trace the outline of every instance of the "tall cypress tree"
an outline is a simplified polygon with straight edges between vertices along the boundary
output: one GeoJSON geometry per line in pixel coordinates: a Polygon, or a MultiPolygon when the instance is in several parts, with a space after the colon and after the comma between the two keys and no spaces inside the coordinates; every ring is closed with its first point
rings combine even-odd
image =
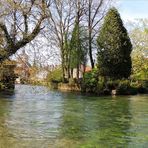
{"type": "Polygon", "coordinates": [[[98,47],[98,67],[102,76],[105,76],[114,79],[128,78],[130,76],[131,72],[132,65],[131,58],[132,45],[126,29],[124,26],[119,13],[118,12],[116,8],[111,8],[108,12],[104,20],[104,23],[101,28],[100,33],[97,39],[98,47]]]}
{"type": "Polygon", "coordinates": [[[87,41],[87,39],[86,35],[87,36],[84,26],[79,26],[76,21],[74,28],[72,32],[72,36],[70,42],[70,67],[71,69],[75,68],[80,69],[81,65],[85,66],[87,61],[87,56],[88,50],[87,46],[88,46],[86,39],[87,41]]]}

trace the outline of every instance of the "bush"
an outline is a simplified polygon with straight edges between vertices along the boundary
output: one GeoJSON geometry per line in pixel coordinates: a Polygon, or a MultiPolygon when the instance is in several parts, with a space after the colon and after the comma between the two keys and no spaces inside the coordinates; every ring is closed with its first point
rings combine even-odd
{"type": "Polygon", "coordinates": [[[103,78],[98,81],[97,89],[98,93],[97,91],[98,94],[103,94],[104,93],[105,85],[104,79],[103,78]]]}
{"type": "Polygon", "coordinates": [[[106,86],[109,90],[113,90],[117,88],[119,84],[120,80],[110,80],[106,82],[106,86]]]}
{"type": "Polygon", "coordinates": [[[49,72],[47,76],[47,81],[49,82],[58,83],[62,82],[62,69],[60,68],[58,68],[54,70],[49,72]]]}
{"type": "Polygon", "coordinates": [[[122,95],[134,95],[138,93],[147,93],[147,89],[144,81],[139,82],[137,81],[132,82],[132,80],[130,83],[130,80],[123,79],[121,80],[110,80],[106,82],[106,89],[107,87],[110,91],[114,89],[118,90],[117,91],[117,94],[122,95]]]}
{"type": "Polygon", "coordinates": [[[119,95],[134,95],[138,93],[148,93],[147,81],[133,81],[133,82],[127,79],[116,80],[112,80],[110,79],[106,80],[102,77],[99,77],[96,70],[93,71],[85,74],[84,79],[84,85],[83,90],[86,92],[97,93],[95,94],[110,95],[112,91],[112,90],[116,90],[116,93],[119,95]]]}
{"type": "Polygon", "coordinates": [[[98,76],[97,69],[94,69],[90,72],[88,72],[84,74],[83,82],[82,86],[83,84],[83,89],[82,87],[83,91],[90,92],[96,92],[97,91],[98,81],[98,76]]]}
{"type": "Polygon", "coordinates": [[[119,81],[117,89],[117,94],[124,95],[129,95],[130,94],[130,90],[129,92],[130,88],[130,81],[128,80],[119,80],[121,81],[117,80],[119,81]]]}
{"type": "Polygon", "coordinates": [[[130,84],[131,88],[133,88],[137,90],[137,93],[142,93],[140,94],[147,93],[147,81],[134,81],[136,82],[131,82],[131,86],[130,84]]]}

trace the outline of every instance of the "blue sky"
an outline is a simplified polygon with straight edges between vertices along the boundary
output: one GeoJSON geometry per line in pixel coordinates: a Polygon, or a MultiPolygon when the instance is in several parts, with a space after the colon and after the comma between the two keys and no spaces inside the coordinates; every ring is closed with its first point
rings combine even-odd
{"type": "Polygon", "coordinates": [[[137,19],[138,18],[148,18],[148,0],[116,0],[118,1],[117,3],[117,7],[120,13],[122,18],[124,21],[137,19]]]}

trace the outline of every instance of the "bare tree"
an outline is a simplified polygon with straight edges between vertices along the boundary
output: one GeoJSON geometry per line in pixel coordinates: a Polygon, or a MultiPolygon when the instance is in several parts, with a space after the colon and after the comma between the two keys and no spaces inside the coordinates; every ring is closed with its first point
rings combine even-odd
{"type": "MultiPolygon", "coordinates": [[[[63,76],[63,78],[67,77],[67,79],[70,75],[69,70],[69,62],[71,51],[68,46],[68,43],[71,38],[73,28],[75,23],[79,26],[84,25],[82,26],[87,26],[88,34],[88,38],[87,36],[86,42],[88,42],[89,48],[89,55],[92,68],[94,68],[93,50],[93,46],[96,35],[99,31],[100,23],[103,18],[111,0],[98,0],[100,1],[94,0],[52,0],[52,4],[48,6],[48,15],[50,15],[47,26],[48,30],[48,37],[50,41],[53,44],[58,48],[60,49],[62,66],[63,76]]],[[[79,66],[80,64],[78,62],[77,67],[78,70],[77,75],[79,75],[79,66]]],[[[79,38],[79,33],[77,37],[79,38]]],[[[78,31],[79,32],[79,28],[78,31]]]]}
{"type": "Polygon", "coordinates": [[[0,14],[0,20],[1,18],[0,25],[0,30],[2,35],[3,41],[0,46],[0,62],[1,62],[10,56],[16,53],[19,49],[23,47],[28,43],[32,41],[39,33],[43,28],[42,24],[45,19],[46,17],[47,19],[46,10],[46,5],[45,0],[2,0],[0,1],[0,5],[2,8],[0,14]]]}
{"type": "MultiPolygon", "coordinates": [[[[85,6],[84,8],[85,4],[86,1],[85,0],[76,0],[76,22],[75,22],[78,27],[77,28],[77,41],[80,41],[80,24],[82,20],[82,18],[85,13],[85,8],[84,10],[85,6]]],[[[78,60],[77,65],[77,79],[79,79],[79,71],[81,66],[80,63],[80,59],[76,59],[78,60]]],[[[80,44],[82,44],[80,42],[76,44],[79,45],[77,47],[77,51],[78,49],[77,54],[78,58],[80,58],[80,54],[81,46],[80,44]]]]}
{"type": "Polygon", "coordinates": [[[74,22],[75,15],[74,10],[74,0],[53,0],[51,5],[48,8],[48,13],[50,16],[49,20],[48,25],[49,36],[51,37],[50,40],[56,47],[60,49],[61,59],[62,64],[63,78],[67,77],[67,66],[68,52],[69,52],[67,48],[66,49],[65,44],[69,38],[70,34],[70,31],[72,26],[74,22]]]}
{"type": "Polygon", "coordinates": [[[89,50],[89,54],[90,62],[93,69],[95,64],[94,62],[93,53],[93,48],[94,40],[99,31],[100,23],[104,16],[108,7],[110,6],[111,0],[87,0],[85,7],[86,17],[88,32],[88,38],[89,50]]]}

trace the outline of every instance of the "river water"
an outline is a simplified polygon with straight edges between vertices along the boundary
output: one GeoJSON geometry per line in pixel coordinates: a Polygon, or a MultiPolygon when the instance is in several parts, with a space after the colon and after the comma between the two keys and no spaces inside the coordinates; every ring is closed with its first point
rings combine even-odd
{"type": "Polygon", "coordinates": [[[75,93],[64,93],[55,91],[51,91],[44,87],[38,86],[17,85],[14,94],[0,94],[0,148],[110,148],[115,147],[144,148],[148,148],[148,95],[144,95],[115,97],[95,97],[83,95],[75,93]]]}

